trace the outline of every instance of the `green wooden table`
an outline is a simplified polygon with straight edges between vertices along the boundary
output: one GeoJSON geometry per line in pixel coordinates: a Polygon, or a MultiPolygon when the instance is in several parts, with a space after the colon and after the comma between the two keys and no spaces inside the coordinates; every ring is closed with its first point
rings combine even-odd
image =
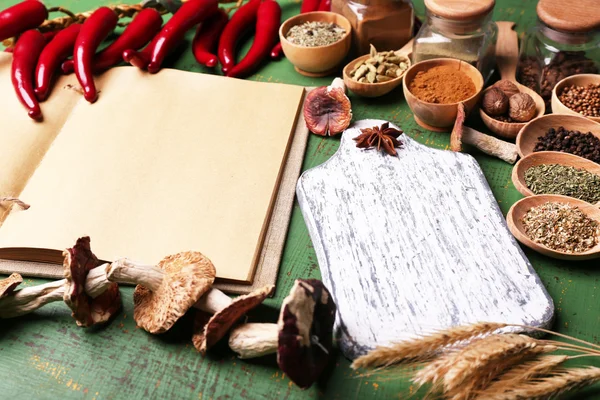
{"type": "MultiPolygon", "coordinates": [[[[294,399],[313,398],[344,399],[407,398],[415,391],[406,378],[392,376],[363,376],[349,368],[349,362],[338,353],[322,382],[305,391],[299,390],[278,368],[274,357],[245,361],[238,360],[223,341],[205,359],[190,345],[191,320],[186,317],[164,336],[153,336],[136,327],[133,317],[132,288],[122,288],[125,308],[109,326],[96,329],[83,329],[76,326],[64,304],[55,302],[26,317],[0,321],[0,400],[14,397],[50,399],[63,398],[110,399],[184,398],[189,399],[294,399]]],[[[600,318],[597,287],[600,274],[594,262],[571,263],[547,258],[524,249],[555,302],[556,312],[555,330],[599,344],[600,318]]],[[[318,263],[300,211],[296,203],[294,208],[277,286],[276,296],[250,315],[250,321],[276,321],[280,304],[296,278],[320,278],[318,263]]],[[[399,125],[413,138],[432,147],[446,149],[449,145],[449,134],[428,132],[416,125],[400,89],[375,101],[351,97],[355,119],[378,118],[389,120],[399,125]]],[[[521,197],[511,183],[511,165],[474,152],[504,213],[521,197]]],[[[249,79],[312,86],[326,85],[331,78],[311,79],[298,75],[286,59],[267,65],[249,79]]],[[[535,0],[497,0],[494,19],[515,21],[520,33],[535,23],[535,0]]],[[[336,150],[340,141],[335,138],[321,138],[314,135],[310,138],[304,161],[303,170],[324,163],[336,150]]],[[[48,7],[61,5],[77,12],[85,11],[107,3],[94,0],[47,0],[48,7]]],[[[182,54],[166,66],[192,71],[207,72],[197,65],[188,46],[182,54]]],[[[299,1],[281,0],[285,19],[299,12],[299,1]]],[[[569,398],[581,399],[600,398],[600,390],[596,386],[569,398]]],[[[14,4],[18,0],[0,0],[0,10],[14,4]]],[[[415,5],[418,16],[424,16],[424,5],[418,0],[415,5]]],[[[25,285],[40,284],[42,280],[27,279],[25,285]]],[[[472,120],[471,124],[484,130],[480,120],[472,120]]],[[[227,114],[235,116],[235,110],[222,110],[227,114]]]]}

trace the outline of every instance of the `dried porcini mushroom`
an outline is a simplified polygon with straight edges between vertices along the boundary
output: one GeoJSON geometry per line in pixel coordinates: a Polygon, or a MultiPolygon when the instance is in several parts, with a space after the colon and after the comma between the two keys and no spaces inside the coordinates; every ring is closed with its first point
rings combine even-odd
{"type": "Polygon", "coordinates": [[[277,359],[279,367],[286,373],[295,384],[304,389],[310,387],[319,377],[329,362],[332,352],[333,327],[335,319],[336,307],[329,292],[320,280],[309,280],[297,279],[288,296],[284,299],[277,324],[254,323],[241,325],[233,330],[230,335],[229,346],[242,358],[253,358],[277,352],[277,359]]]}
{"type": "Polygon", "coordinates": [[[130,260],[123,259],[112,262],[107,271],[108,280],[124,283],[137,283],[134,293],[134,319],[138,326],[151,333],[156,334],[165,332],[197,302],[203,294],[211,288],[216,275],[215,267],[209,259],[199,252],[189,251],[167,256],[155,266],[137,264],[130,260]]]}
{"type": "MultiPolygon", "coordinates": [[[[229,300],[229,304],[218,307],[222,308],[211,315],[205,311],[197,310],[196,317],[194,325],[194,333],[192,339],[195,348],[203,354],[211,347],[217,343],[242,316],[259,305],[269,296],[273,293],[274,285],[268,285],[250,293],[238,297],[233,300],[226,296],[229,300]]],[[[211,308],[204,306],[203,309],[211,308]]],[[[200,301],[204,300],[205,295],[200,301]]]]}
{"type": "Polygon", "coordinates": [[[497,82],[492,86],[499,89],[509,98],[516,94],[520,93],[519,89],[512,81],[508,80],[501,80],[497,82]]]}
{"type": "Polygon", "coordinates": [[[534,100],[529,94],[525,93],[520,93],[510,97],[509,102],[509,117],[516,121],[523,122],[529,121],[536,116],[536,105],[534,100]]]}
{"type": "Polygon", "coordinates": [[[65,291],[63,299],[72,311],[72,316],[75,318],[77,325],[87,327],[106,322],[121,309],[121,305],[120,293],[116,283],[112,283],[108,284],[106,290],[101,294],[94,298],[89,295],[85,290],[88,273],[97,267],[99,263],[98,259],[91,251],[89,237],[83,237],[78,239],[74,247],[66,250],[63,253],[64,258],[63,265],[65,273],[65,291]]]}
{"type": "Polygon", "coordinates": [[[351,103],[345,92],[345,86],[342,79],[336,78],[330,86],[325,86],[312,90],[306,97],[303,110],[306,125],[312,133],[322,136],[332,136],[343,132],[350,124],[352,117],[351,103]]]}
{"type": "Polygon", "coordinates": [[[22,283],[23,279],[21,275],[16,273],[13,273],[7,278],[0,281],[0,299],[7,296],[13,292],[16,287],[22,283]]]}
{"type": "Polygon", "coordinates": [[[509,99],[505,93],[500,89],[496,87],[492,87],[490,90],[486,91],[483,97],[482,101],[482,105],[483,109],[488,115],[493,116],[497,116],[505,114],[508,110],[509,103],[509,99]]]}
{"type": "Polygon", "coordinates": [[[404,132],[389,126],[389,121],[380,126],[382,127],[376,126],[369,128],[361,129],[361,134],[354,138],[357,147],[366,149],[375,147],[379,150],[383,149],[388,154],[394,156],[398,155],[395,148],[401,148],[401,143],[396,139],[404,132]]]}

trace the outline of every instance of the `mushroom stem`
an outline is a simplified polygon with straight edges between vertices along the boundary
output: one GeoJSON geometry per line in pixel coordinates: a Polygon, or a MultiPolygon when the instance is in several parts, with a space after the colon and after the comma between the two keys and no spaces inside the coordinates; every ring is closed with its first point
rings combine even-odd
{"type": "Polygon", "coordinates": [[[515,145],[485,134],[469,127],[463,126],[463,132],[462,141],[476,147],[486,154],[497,157],[513,165],[517,159],[518,153],[515,145]]]}
{"type": "MultiPolygon", "coordinates": [[[[0,318],[11,318],[27,314],[49,303],[57,301],[62,301],[65,293],[65,288],[66,280],[62,279],[44,284],[24,288],[14,292],[0,300],[0,318]]],[[[86,292],[94,299],[105,292],[111,283],[106,277],[105,269],[102,267],[91,269],[88,274],[85,287],[86,292]]]]}
{"type": "Polygon", "coordinates": [[[279,332],[278,325],[273,323],[247,323],[240,326],[231,331],[229,341],[229,347],[238,354],[239,358],[244,359],[259,357],[270,354],[276,353],[278,348],[278,338],[279,332]]]}
{"type": "MultiPolygon", "coordinates": [[[[149,265],[139,264],[133,261],[126,259],[120,259],[108,265],[106,272],[108,280],[112,282],[141,285],[154,292],[158,290],[165,274],[163,270],[153,265],[149,265]]],[[[231,298],[218,289],[212,288],[202,297],[195,303],[193,307],[209,313],[214,314],[232,303],[231,298]]]]}

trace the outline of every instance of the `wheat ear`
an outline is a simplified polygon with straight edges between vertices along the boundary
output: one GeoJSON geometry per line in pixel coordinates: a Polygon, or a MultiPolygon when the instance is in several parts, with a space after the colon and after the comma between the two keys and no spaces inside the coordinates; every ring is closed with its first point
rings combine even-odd
{"type": "Polygon", "coordinates": [[[522,399],[535,400],[546,400],[554,398],[568,391],[584,387],[600,381],[600,368],[594,367],[588,367],[586,368],[577,368],[560,370],[551,376],[538,379],[532,382],[524,382],[518,385],[512,386],[502,393],[490,394],[485,397],[479,397],[476,399],[497,400],[518,400],[522,399]]]}
{"type": "Polygon", "coordinates": [[[542,353],[556,350],[556,346],[546,345],[540,345],[537,340],[526,335],[512,334],[495,334],[474,342],[466,347],[457,354],[456,361],[444,376],[444,390],[448,392],[467,386],[467,382],[482,380],[482,384],[487,384],[506,368],[521,361],[525,358],[542,353]]]}
{"type": "Polygon", "coordinates": [[[356,359],[351,365],[352,369],[365,368],[387,367],[396,364],[423,361],[433,358],[443,348],[447,346],[471,339],[478,336],[484,335],[505,327],[509,325],[502,323],[478,323],[465,326],[460,326],[437,332],[420,338],[407,340],[390,346],[386,346],[378,347],[367,354],[356,359]]]}

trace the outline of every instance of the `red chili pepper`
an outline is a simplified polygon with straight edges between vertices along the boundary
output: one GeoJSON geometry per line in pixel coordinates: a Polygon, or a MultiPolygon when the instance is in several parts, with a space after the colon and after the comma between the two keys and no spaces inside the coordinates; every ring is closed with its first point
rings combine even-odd
{"type": "Polygon", "coordinates": [[[257,14],[256,31],[254,40],[250,49],[241,62],[233,67],[227,74],[227,76],[234,77],[241,77],[249,75],[254,72],[263,60],[269,56],[270,52],[277,40],[279,28],[281,20],[281,8],[277,2],[272,0],[266,0],[260,4],[257,14]]]}
{"type": "Polygon", "coordinates": [[[153,49],[155,45],[158,40],[158,36],[155,36],[153,40],[141,51],[130,49],[123,51],[123,59],[125,62],[130,64],[141,69],[146,69],[150,61],[153,49]]]}
{"type": "MultiPolygon", "coordinates": [[[[125,50],[132,49],[136,50],[147,44],[156,34],[160,29],[162,25],[162,18],[159,12],[154,9],[147,8],[140,11],[133,19],[121,35],[111,44],[95,56],[93,62],[93,69],[95,73],[102,72],[117,64],[123,60],[122,55],[125,50]]],[[[67,60],[62,65],[63,73],[67,74],[73,72],[74,64],[72,60],[67,60]]]]}
{"type": "Polygon", "coordinates": [[[219,8],[217,12],[211,17],[209,21],[202,23],[198,28],[192,43],[192,48],[194,56],[198,63],[207,67],[212,68],[218,63],[218,59],[214,52],[218,45],[220,35],[228,22],[229,18],[226,12],[219,8]]]}
{"type": "Polygon", "coordinates": [[[331,11],[331,0],[321,0],[319,5],[317,11],[331,11]]]}
{"type": "Polygon", "coordinates": [[[238,39],[247,31],[251,29],[256,22],[258,9],[261,4],[261,0],[251,0],[238,9],[234,14],[224,29],[219,40],[218,53],[219,60],[222,66],[222,71],[225,73],[234,66],[236,59],[236,47],[238,39]]]}
{"type": "Polygon", "coordinates": [[[275,60],[276,60],[282,57],[283,53],[281,42],[278,42],[273,48],[271,51],[271,58],[275,60]]]}
{"type": "Polygon", "coordinates": [[[95,102],[98,96],[93,77],[93,60],[96,50],[102,41],[113,31],[117,24],[118,20],[116,13],[107,7],[100,7],[88,18],[84,22],[76,39],[73,56],[75,74],[83,90],[85,99],[91,103],[95,102]]]}
{"type": "Polygon", "coordinates": [[[16,36],[24,31],[38,27],[48,16],[48,12],[44,4],[36,0],[26,0],[0,12],[0,41],[16,36]]]}
{"type": "Polygon", "coordinates": [[[321,0],[303,0],[300,13],[304,13],[316,11],[318,10],[319,6],[321,0]]]}
{"type": "Polygon", "coordinates": [[[81,28],[81,24],[72,24],[58,33],[44,48],[39,57],[37,64],[35,75],[36,81],[35,88],[35,92],[39,101],[43,101],[47,98],[51,88],[54,75],[60,65],[60,63],[72,54],[75,42],[81,28]]]}
{"type": "Polygon", "coordinates": [[[14,49],[14,47],[8,47],[4,49],[4,52],[9,53],[13,53],[14,49]]]}
{"type": "Polygon", "coordinates": [[[43,34],[36,30],[28,30],[20,36],[14,48],[11,75],[12,83],[15,89],[17,96],[22,104],[28,109],[28,114],[32,119],[41,120],[42,116],[41,110],[34,91],[34,73],[38,58],[45,45],[43,34]]]}

